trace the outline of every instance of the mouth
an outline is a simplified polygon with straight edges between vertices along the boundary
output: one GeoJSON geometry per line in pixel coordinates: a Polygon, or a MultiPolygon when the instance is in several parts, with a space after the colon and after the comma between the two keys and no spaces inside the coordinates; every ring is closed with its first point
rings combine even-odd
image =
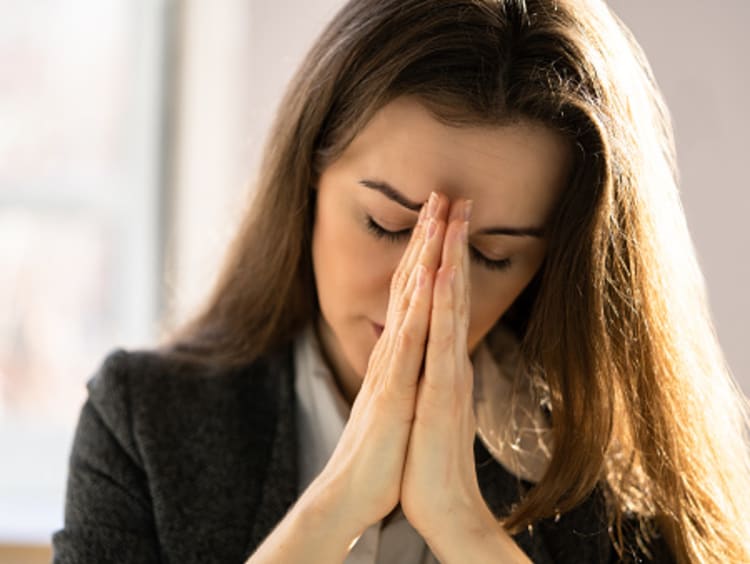
{"type": "Polygon", "coordinates": [[[377,337],[379,338],[383,331],[385,327],[376,323],[372,322],[371,323],[376,336],[377,337]]]}

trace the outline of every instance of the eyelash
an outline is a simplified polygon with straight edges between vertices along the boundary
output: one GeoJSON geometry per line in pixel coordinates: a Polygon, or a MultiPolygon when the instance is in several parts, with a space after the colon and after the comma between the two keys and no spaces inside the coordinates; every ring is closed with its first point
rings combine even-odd
{"type": "MultiPolygon", "coordinates": [[[[409,236],[412,230],[411,228],[405,229],[398,231],[390,231],[385,229],[373,220],[372,216],[367,216],[367,228],[369,232],[379,239],[385,239],[392,242],[400,242],[409,236]]],[[[491,270],[497,270],[499,271],[506,270],[510,267],[511,263],[510,259],[493,260],[486,257],[479,252],[473,247],[469,247],[472,260],[491,270]]]]}

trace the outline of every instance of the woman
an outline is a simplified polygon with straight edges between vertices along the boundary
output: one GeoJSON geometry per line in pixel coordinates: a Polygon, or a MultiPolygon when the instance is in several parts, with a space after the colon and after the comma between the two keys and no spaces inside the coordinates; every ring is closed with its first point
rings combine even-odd
{"type": "Polygon", "coordinates": [[[746,404],[727,371],[707,313],[705,294],[677,195],[670,121],[643,54],[622,24],[597,0],[351,0],[334,18],[304,61],[284,99],[268,144],[256,195],[205,309],[160,351],[112,354],[90,383],[71,458],[65,528],[54,536],[56,561],[435,562],[601,562],[611,561],[750,562],[750,475],[745,437],[746,404]]]}

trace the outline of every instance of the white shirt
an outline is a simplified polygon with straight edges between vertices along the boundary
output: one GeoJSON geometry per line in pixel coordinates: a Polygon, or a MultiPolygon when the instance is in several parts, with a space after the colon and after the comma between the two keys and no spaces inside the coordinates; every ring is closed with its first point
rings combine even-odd
{"type": "MultiPolygon", "coordinates": [[[[475,352],[472,359],[474,367],[474,405],[480,438],[493,456],[510,471],[529,481],[537,481],[546,466],[550,451],[546,421],[530,389],[514,384],[515,380],[507,374],[509,363],[516,363],[514,342],[502,335],[492,345],[494,351],[501,351],[505,362],[498,365],[484,342],[475,352]]],[[[314,330],[311,324],[300,334],[295,343],[295,381],[299,468],[298,487],[300,495],[322,470],[333,452],[350,414],[350,408],[340,392],[323,358],[314,330]]],[[[412,527],[399,508],[384,526],[380,521],[368,527],[352,545],[344,564],[437,564],[437,560],[417,531],[412,527]]]]}

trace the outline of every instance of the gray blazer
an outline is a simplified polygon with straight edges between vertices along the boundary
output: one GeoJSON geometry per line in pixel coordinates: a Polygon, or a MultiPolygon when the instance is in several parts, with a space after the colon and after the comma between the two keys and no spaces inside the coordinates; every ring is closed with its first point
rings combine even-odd
{"type": "MultiPolygon", "coordinates": [[[[201,366],[154,352],[112,352],[88,384],[89,396],[82,409],[70,458],[64,528],[53,535],[54,563],[244,562],[284,516],[297,497],[297,471],[293,348],[289,345],[246,366],[230,370],[201,366]]],[[[603,499],[598,489],[587,501],[558,519],[543,520],[514,539],[536,563],[616,562],[603,517],[603,499]]],[[[517,479],[492,459],[479,440],[475,440],[475,457],[479,484],[488,506],[498,515],[504,515],[530,485],[517,479]]],[[[672,562],[662,542],[652,547],[655,562],[672,562]]],[[[650,561],[637,552],[632,552],[632,562],[650,561]]]]}

